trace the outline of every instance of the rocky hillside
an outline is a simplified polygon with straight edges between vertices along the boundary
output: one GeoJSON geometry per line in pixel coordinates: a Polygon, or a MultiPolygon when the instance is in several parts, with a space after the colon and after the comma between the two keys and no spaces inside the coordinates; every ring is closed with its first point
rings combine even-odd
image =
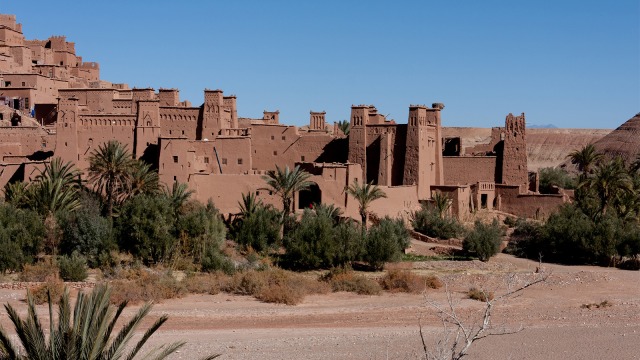
{"type": "Polygon", "coordinates": [[[553,167],[558,166],[566,161],[568,154],[577,149],[579,149],[590,143],[595,143],[610,133],[612,129],[527,129],[527,144],[528,166],[529,170],[535,170],[546,167],[553,167]]]}
{"type": "Polygon", "coordinates": [[[640,152],[640,112],[633,117],[625,122],[606,136],[595,143],[596,148],[602,152],[610,156],[615,156],[620,155],[627,161],[633,161],[640,152]]]}
{"type": "MultiPolygon", "coordinates": [[[[538,129],[527,129],[527,143],[528,165],[529,170],[536,170],[540,168],[558,166],[563,163],[570,152],[591,143],[595,143],[613,131],[609,129],[580,129],[540,128],[538,129]]],[[[471,147],[476,145],[489,143],[491,139],[491,128],[474,128],[452,127],[443,127],[443,137],[461,137],[463,147],[471,147]]],[[[638,118],[639,126],[640,128],[640,118],[638,118]]]]}

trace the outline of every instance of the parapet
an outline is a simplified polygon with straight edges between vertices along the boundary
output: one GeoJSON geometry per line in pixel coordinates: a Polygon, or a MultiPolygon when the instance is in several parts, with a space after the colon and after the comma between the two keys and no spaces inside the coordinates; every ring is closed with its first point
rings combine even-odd
{"type": "Polygon", "coordinates": [[[99,63],[95,62],[83,62],[79,64],[78,63],[78,68],[85,69],[94,69],[99,70],[99,63]]]}

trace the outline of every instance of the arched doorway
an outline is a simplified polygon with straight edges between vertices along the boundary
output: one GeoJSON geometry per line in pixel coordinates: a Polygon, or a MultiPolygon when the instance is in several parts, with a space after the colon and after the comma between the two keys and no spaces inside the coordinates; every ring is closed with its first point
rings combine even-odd
{"type": "Polygon", "coordinates": [[[319,187],[316,183],[312,183],[307,190],[303,190],[298,193],[298,209],[302,209],[309,208],[314,204],[321,204],[321,191],[319,187]]]}

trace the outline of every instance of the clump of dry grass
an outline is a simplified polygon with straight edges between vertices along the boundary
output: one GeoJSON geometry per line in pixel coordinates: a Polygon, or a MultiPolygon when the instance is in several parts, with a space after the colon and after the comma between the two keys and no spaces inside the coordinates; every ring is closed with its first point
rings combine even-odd
{"type": "Polygon", "coordinates": [[[38,262],[32,265],[30,264],[25,264],[22,271],[19,276],[19,281],[28,282],[44,282],[53,277],[59,277],[59,269],[55,263],[38,262]]]}
{"type": "Polygon", "coordinates": [[[220,293],[222,288],[229,282],[229,277],[223,273],[219,272],[214,273],[190,275],[183,280],[183,284],[185,288],[189,293],[214,295],[220,293]]]}
{"type": "Polygon", "coordinates": [[[379,283],[373,280],[357,274],[350,270],[336,268],[331,270],[319,279],[329,284],[333,292],[338,292],[343,291],[356,293],[362,295],[378,295],[381,293],[382,289],[379,283]]]}
{"type": "Polygon", "coordinates": [[[315,280],[296,273],[279,269],[264,271],[249,270],[235,274],[222,290],[230,293],[242,295],[250,295],[264,302],[279,303],[290,305],[300,304],[306,295],[312,294],[325,293],[330,291],[329,286],[322,284],[315,280]]]}
{"type": "Polygon", "coordinates": [[[494,299],[494,292],[489,291],[485,291],[481,289],[475,288],[477,287],[471,287],[467,293],[468,298],[479,301],[486,302],[494,299]]]}
{"type": "Polygon", "coordinates": [[[582,304],[580,308],[592,310],[590,309],[595,308],[597,309],[600,308],[605,308],[613,306],[613,305],[610,301],[606,300],[603,301],[599,303],[596,303],[582,304]]]}
{"type": "Polygon", "coordinates": [[[436,277],[432,275],[425,277],[417,275],[409,271],[403,270],[391,270],[386,273],[384,277],[380,279],[380,284],[384,290],[395,292],[420,293],[428,288],[437,289],[443,286],[443,283],[436,277]]]}
{"type": "Polygon", "coordinates": [[[47,303],[50,295],[52,303],[58,303],[63,295],[64,289],[64,283],[59,277],[55,276],[49,276],[42,284],[29,288],[28,291],[33,298],[35,303],[39,305],[42,304],[47,303]]]}
{"type": "Polygon", "coordinates": [[[133,304],[141,302],[153,301],[157,302],[162,300],[180,297],[186,293],[186,287],[166,272],[159,272],[148,270],[139,269],[120,274],[124,276],[119,279],[111,281],[112,294],[111,299],[112,303],[119,304],[125,301],[133,304]]]}

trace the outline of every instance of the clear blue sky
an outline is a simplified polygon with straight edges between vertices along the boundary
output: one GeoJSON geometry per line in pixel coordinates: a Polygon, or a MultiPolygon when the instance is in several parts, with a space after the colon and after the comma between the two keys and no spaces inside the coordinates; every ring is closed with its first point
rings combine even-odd
{"type": "Polygon", "coordinates": [[[102,79],[114,82],[127,82],[130,86],[180,88],[182,97],[197,106],[203,102],[203,88],[219,88],[238,97],[238,114],[243,117],[261,117],[263,110],[281,110],[281,122],[300,125],[308,123],[309,110],[327,111],[327,121],[348,119],[351,104],[371,104],[401,123],[406,122],[409,104],[443,102],[446,106],[443,115],[444,126],[501,126],[507,113],[527,113],[527,124],[553,124],[559,127],[613,128],[640,111],[640,4],[639,0],[589,1],[489,1],[346,1],[279,1],[111,0],[107,1],[47,0],[0,0],[0,12],[16,14],[27,38],[44,39],[51,35],[66,35],[86,61],[100,62],[102,79]]]}

